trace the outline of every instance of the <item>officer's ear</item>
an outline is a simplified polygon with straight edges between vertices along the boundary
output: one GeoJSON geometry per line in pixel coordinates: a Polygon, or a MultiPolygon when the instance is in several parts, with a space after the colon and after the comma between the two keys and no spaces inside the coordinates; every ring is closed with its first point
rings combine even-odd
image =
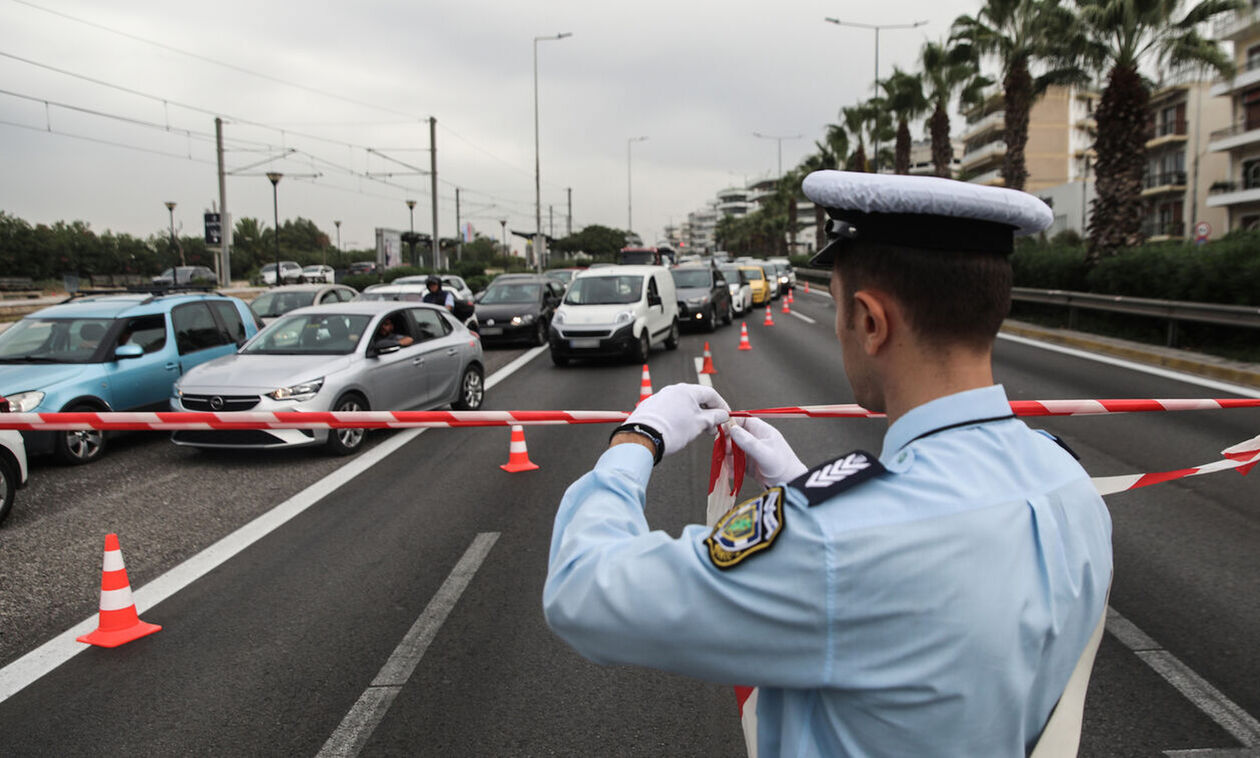
{"type": "Polygon", "coordinates": [[[889,297],[883,293],[875,290],[860,290],[854,294],[852,301],[852,323],[860,346],[867,355],[874,356],[888,343],[891,329],[890,318],[890,309],[894,307],[889,297]]]}

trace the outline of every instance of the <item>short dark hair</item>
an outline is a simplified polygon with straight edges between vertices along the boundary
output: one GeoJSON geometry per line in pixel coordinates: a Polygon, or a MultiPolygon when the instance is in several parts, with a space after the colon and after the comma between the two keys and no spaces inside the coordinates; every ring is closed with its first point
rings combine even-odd
{"type": "Polygon", "coordinates": [[[942,345],[986,348],[992,344],[1003,320],[1010,313],[1012,272],[1009,256],[999,253],[940,251],[855,242],[837,253],[833,264],[841,278],[847,316],[852,327],[854,296],[858,291],[869,288],[881,290],[894,297],[903,308],[911,328],[924,340],[942,345]]]}

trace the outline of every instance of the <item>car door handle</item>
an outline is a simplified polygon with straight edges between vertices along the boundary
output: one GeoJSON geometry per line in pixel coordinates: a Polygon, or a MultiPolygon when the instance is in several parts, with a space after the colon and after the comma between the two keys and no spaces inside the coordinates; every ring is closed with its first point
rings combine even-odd
{"type": "Polygon", "coordinates": [[[418,366],[424,363],[424,357],[418,357],[413,359],[412,364],[418,366]]]}
{"type": "Polygon", "coordinates": [[[452,356],[457,354],[458,350],[452,347],[447,349],[446,354],[452,356]]]}
{"type": "Polygon", "coordinates": [[[177,370],[178,364],[174,362],[169,362],[165,364],[165,370],[177,370]]]}

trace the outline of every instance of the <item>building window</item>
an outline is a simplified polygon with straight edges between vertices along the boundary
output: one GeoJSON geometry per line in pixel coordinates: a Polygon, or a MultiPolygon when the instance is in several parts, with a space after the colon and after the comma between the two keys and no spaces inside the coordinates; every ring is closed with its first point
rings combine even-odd
{"type": "Polygon", "coordinates": [[[1244,106],[1244,122],[1246,130],[1250,130],[1260,128],[1260,88],[1245,91],[1242,98],[1244,106]]]}
{"type": "Polygon", "coordinates": [[[1260,159],[1253,159],[1242,163],[1243,174],[1243,189],[1253,189],[1260,188],[1260,159]]]}
{"type": "Polygon", "coordinates": [[[1239,228],[1245,231],[1254,231],[1260,228],[1260,215],[1247,215],[1240,218],[1239,228]]]}

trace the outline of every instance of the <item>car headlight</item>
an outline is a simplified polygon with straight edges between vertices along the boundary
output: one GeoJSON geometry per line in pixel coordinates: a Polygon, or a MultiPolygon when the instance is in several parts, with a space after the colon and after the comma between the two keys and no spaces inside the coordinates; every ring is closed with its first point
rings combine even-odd
{"type": "Polygon", "coordinates": [[[535,314],[525,314],[523,315],[514,316],[511,320],[511,325],[516,326],[532,323],[535,319],[535,314]]]}
{"type": "Polygon", "coordinates": [[[621,324],[634,321],[634,315],[632,311],[622,311],[616,315],[614,322],[616,324],[621,324]]]}
{"type": "Polygon", "coordinates": [[[40,405],[45,396],[45,392],[35,391],[17,393],[6,396],[12,412],[23,413],[31,412],[40,405]]]}
{"type": "Polygon", "coordinates": [[[322,377],[315,380],[277,389],[267,394],[271,399],[278,400],[304,401],[313,398],[321,388],[324,381],[322,377]]]}
{"type": "Polygon", "coordinates": [[[565,311],[561,310],[557,310],[554,314],[552,320],[552,325],[560,325],[565,323],[565,311]]]}
{"type": "Polygon", "coordinates": [[[691,306],[703,305],[708,303],[709,299],[708,296],[701,296],[699,297],[689,298],[686,303],[691,306]]]}

